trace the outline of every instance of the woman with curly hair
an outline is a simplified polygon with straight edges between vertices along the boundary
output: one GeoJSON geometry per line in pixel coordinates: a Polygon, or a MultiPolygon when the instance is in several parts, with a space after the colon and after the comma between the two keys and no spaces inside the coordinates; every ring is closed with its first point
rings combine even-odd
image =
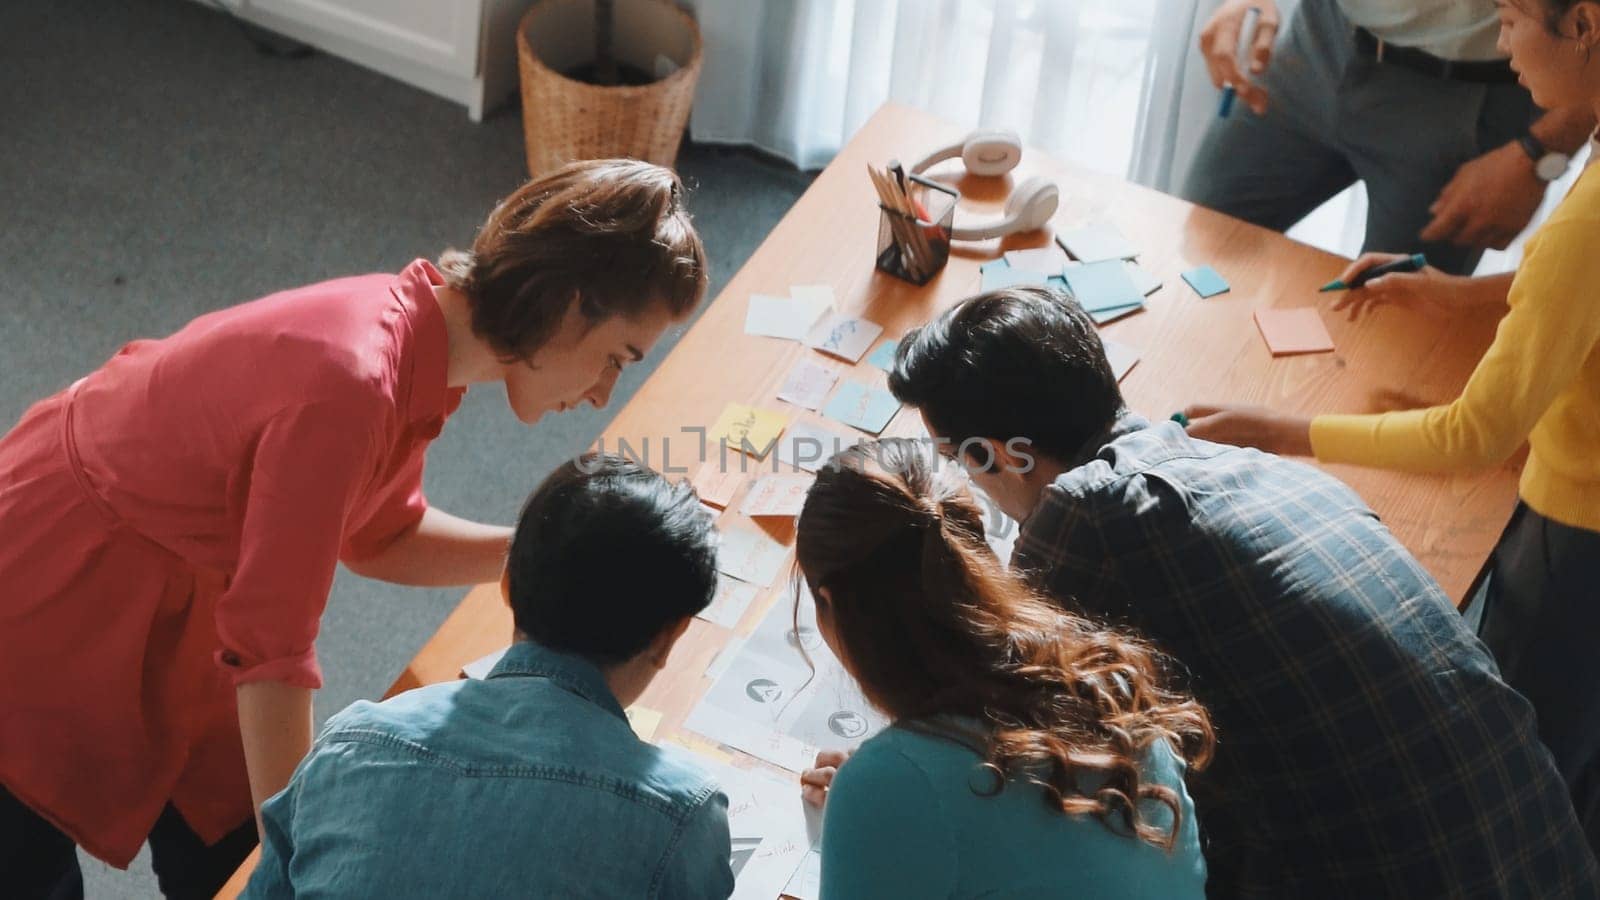
{"type": "Polygon", "coordinates": [[[1097,625],[1040,597],[1007,571],[985,543],[981,515],[956,464],[941,459],[923,442],[892,439],[857,446],[834,457],[810,490],[798,525],[797,562],[816,602],[819,631],[870,701],[892,720],[891,727],[869,740],[833,775],[841,756],[825,753],[803,779],[808,798],[828,804],[823,833],[822,895],[833,900],[856,897],[1060,896],[1066,891],[1103,898],[1199,898],[1204,894],[1205,872],[1194,810],[1183,780],[1185,767],[1203,768],[1215,744],[1208,716],[1194,701],[1165,687],[1161,657],[1141,641],[1097,625]]]}

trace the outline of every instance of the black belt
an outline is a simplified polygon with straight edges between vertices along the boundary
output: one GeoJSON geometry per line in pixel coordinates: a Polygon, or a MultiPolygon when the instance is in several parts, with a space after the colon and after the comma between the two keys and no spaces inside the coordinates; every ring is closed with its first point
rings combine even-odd
{"type": "Polygon", "coordinates": [[[1480,61],[1470,62],[1446,60],[1412,47],[1399,46],[1385,42],[1364,28],[1358,27],[1355,34],[1356,48],[1366,57],[1380,63],[1391,64],[1433,77],[1466,82],[1495,84],[1517,82],[1517,76],[1507,61],[1480,61]]]}

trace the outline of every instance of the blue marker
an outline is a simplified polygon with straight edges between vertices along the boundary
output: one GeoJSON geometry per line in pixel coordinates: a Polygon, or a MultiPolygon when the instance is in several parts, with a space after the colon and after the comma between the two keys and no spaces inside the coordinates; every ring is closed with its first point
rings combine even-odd
{"type": "MultiPolygon", "coordinates": [[[[1246,10],[1236,45],[1236,62],[1241,73],[1246,69],[1250,46],[1253,42],[1260,14],[1259,8],[1252,6],[1246,10]]],[[[1224,85],[1218,113],[1219,118],[1229,118],[1237,95],[1237,89],[1231,83],[1224,85]]]]}
{"type": "Polygon", "coordinates": [[[1418,253],[1391,262],[1369,268],[1352,278],[1349,283],[1339,280],[1332,281],[1320,288],[1318,292],[1324,292],[1356,289],[1377,278],[1394,273],[1408,273],[1420,271],[1428,265],[1424,254],[1418,253]]]}

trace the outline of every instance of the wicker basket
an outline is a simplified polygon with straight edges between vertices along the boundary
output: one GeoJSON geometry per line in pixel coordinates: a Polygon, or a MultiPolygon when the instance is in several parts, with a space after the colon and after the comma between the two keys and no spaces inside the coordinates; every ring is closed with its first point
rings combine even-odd
{"type": "Polygon", "coordinates": [[[636,86],[598,86],[567,78],[560,73],[593,61],[593,0],[539,0],[527,12],[519,24],[517,36],[526,155],[530,174],[535,177],[576,159],[627,157],[672,166],[685,129],[701,66],[703,43],[695,20],[668,0],[616,0],[614,45],[616,60],[653,72],[657,55],[667,57],[680,67],[674,73],[651,84],[636,86]]]}

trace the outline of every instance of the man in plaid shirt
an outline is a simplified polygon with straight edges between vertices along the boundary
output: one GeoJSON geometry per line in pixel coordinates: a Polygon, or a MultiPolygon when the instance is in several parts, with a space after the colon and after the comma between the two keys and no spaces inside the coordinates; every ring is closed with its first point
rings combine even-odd
{"type": "Polygon", "coordinates": [[[1220,743],[1212,769],[1189,780],[1206,843],[1209,896],[1275,898],[1600,897],[1600,874],[1551,757],[1538,741],[1532,707],[1503,682],[1494,663],[1437,584],[1349,488],[1314,468],[1255,451],[1193,440],[1175,423],[1152,424],[1127,412],[1092,322],[1075,303],[1042,289],[1012,288],[969,299],[902,340],[889,383],[1006,512],[1024,524],[1012,563],[1063,604],[1146,635],[1186,670],[1188,688],[1212,713],[1220,743]]]}

